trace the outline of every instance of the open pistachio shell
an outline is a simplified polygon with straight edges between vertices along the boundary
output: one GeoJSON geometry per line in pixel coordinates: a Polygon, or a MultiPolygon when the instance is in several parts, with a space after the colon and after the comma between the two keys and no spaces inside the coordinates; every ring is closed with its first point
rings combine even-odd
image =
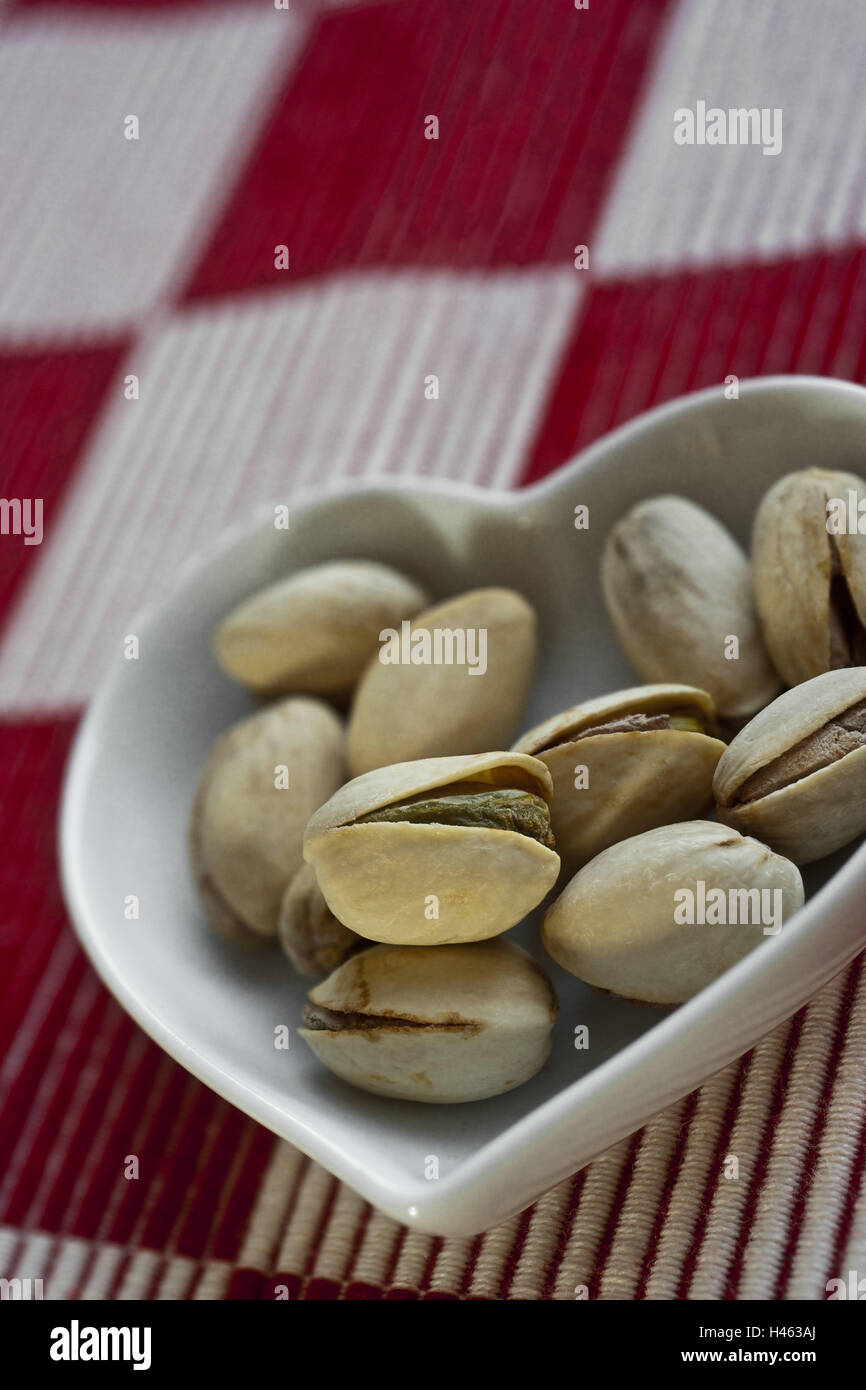
{"type": "Polygon", "coordinates": [[[693,821],[658,828],[618,843],[592,860],[574,876],[546,915],[541,933],[546,949],[559,964],[586,983],[627,998],[658,1004],[678,1004],[693,996],[770,935],[775,934],[805,900],[798,868],[755,840],[708,821],[693,821]]]}
{"type": "Polygon", "coordinates": [[[392,763],[449,755],[478,753],[490,748],[507,747],[512,740],[528,696],[534,670],[536,618],[533,609],[520,595],[507,589],[489,588],[461,594],[419,614],[406,633],[372,657],[356,690],[347,733],[349,771],[355,776],[392,763]],[[393,655],[400,660],[382,660],[393,655]]]}
{"type": "Polygon", "coordinates": [[[389,567],[375,562],[346,560],[306,568],[258,592],[235,608],[220,625],[214,637],[214,654],[225,673],[257,693],[268,696],[293,691],[343,700],[351,691],[369,660],[378,649],[380,631],[412,617],[428,603],[427,595],[410,579],[389,567]]]}
{"type": "Polygon", "coordinates": [[[713,735],[716,711],[708,693],[690,686],[658,684],[632,688],[584,702],[538,725],[514,744],[515,750],[535,756],[549,768],[553,782],[551,822],[564,873],[569,876],[594,856],[616,842],[658,826],[699,816],[712,805],[712,775],[726,745],[713,735]]]}
{"type": "Polygon", "coordinates": [[[829,670],[863,664],[866,659],[866,539],[856,523],[858,503],[866,498],[866,481],[846,472],[813,468],[786,475],[767,492],[758,509],[753,526],[752,554],[756,603],[767,647],[776,668],[788,685],[795,685],[829,670]],[[834,503],[842,504],[842,529],[837,531],[834,503]],[[849,526],[849,494],[853,494],[854,526],[849,526]]]}
{"type": "Polygon", "coordinates": [[[718,820],[755,836],[802,865],[830,854],[866,831],[866,738],[861,731],[866,721],[866,710],[856,711],[866,700],[866,668],[848,668],[827,672],[786,691],[751,721],[730,744],[717,765],[714,781],[718,820]]]}
{"type": "Polygon", "coordinates": [[[313,866],[324,898],[339,921],[370,940],[411,945],[437,945],[482,940],[506,931],[537,905],[556,880],[560,862],[557,853],[531,834],[502,828],[472,812],[465,824],[368,819],[371,814],[421,798],[429,802],[431,795],[514,789],[549,803],[553,785],[543,763],[520,753],[496,752],[473,756],[428,759],[388,766],[354,779],[339,790],[311,818],[304,837],[304,856],[313,866]]]}
{"type": "Polygon", "coordinates": [[[735,540],[715,518],[691,501],[677,496],[660,496],[637,503],[612,529],[604,547],[601,570],[604,599],[617,635],[632,665],[646,681],[680,681],[710,692],[720,716],[734,720],[751,715],[773,698],[781,686],[766,654],[755,611],[749,562],[735,540]],[[733,657],[732,637],[739,644],[733,657]]]}
{"type": "Polygon", "coordinates": [[[434,948],[376,945],[351,959],[311,992],[300,1034],[329,1070],[351,1084],[375,1094],[430,1103],[452,1103],[479,1100],[511,1090],[533,1077],[549,1056],[557,1003],[547,976],[526,952],[507,940],[434,948]]]}
{"type": "Polygon", "coordinates": [[[215,742],[200,777],[190,817],[189,848],[192,867],[203,906],[213,927],[228,939],[246,941],[275,936],[283,890],[301,866],[303,834],[309,817],[339,786],[344,774],[344,737],[342,723],[327,705],[307,697],[294,697],[264,709],[230,728],[215,742]],[[280,785],[279,766],[288,770],[288,786],[280,785]]]}

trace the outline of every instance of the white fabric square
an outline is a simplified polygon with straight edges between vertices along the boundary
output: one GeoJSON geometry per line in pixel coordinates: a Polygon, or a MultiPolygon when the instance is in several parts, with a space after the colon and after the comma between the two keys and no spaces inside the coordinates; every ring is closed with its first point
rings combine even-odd
{"type": "Polygon", "coordinates": [[[205,247],[268,110],[275,84],[283,77],[307,29],[307,21],[294,11],[276,11],[272,5],[246,5],[142,14],[38,10],[0,28],[0,340],[5,343],[103,334],[128,328],[179,285],[205,247]],[[126,117],[138,117],[139,139],[126,139],[126,117]]]}
{"type": "Polygon", "coordinates": [[[593,244],[593,270],[609,277],[767,259],[841,245],[866,235],[866,186],[861,175],[866,145],[866,104],[863,100],[863,51],[866,40],[866,11],[861,0],[837,0],[817,8],[811,0],[681,0],[665,31],[593,244]],[[678,108],[696,111],[699,100],[709,109],[781,108],[781,152],[766,155],[759,144],[675,144],[673,119],[678,108]]]}

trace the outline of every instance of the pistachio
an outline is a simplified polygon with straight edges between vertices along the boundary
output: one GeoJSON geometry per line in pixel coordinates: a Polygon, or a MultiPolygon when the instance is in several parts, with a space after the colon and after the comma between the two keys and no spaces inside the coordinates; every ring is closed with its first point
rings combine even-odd
{"type": "Polygon", "coordinates": [[[375,1094],[430,1103],[474,1101],[497,1095],[524,1083],[542,1067],[550,1052],[556,1012],[556,1000],[547,976],[526,952],[507,940],[432,948],[379,945],[347,961],[329,979],[311,990],[300,1034],[323,1063],[345,1081],[375,1094]]]}
{"type": "Polygon", "coordinates": [[[657,1004],[676,1004],[692,997],[769,936],[775,934],[805,900],[798,868],[760,843],[726,827],[699,820],[657,828],[618,843],[596,857],[575,875],[545,916],[542,935],[546,949],[559,964],[586,983],[627,998],[657,1004]]]}
{"type": "Polygon", "coordinates": [[[848,524],[849,495],[854,498],[854,512],[866,497],[866,483],[856,476],[842,471],[813,468],[786,475],[767,492],[758,509],[753,526],[752,551],[756,604],[769,654],[785,682],[792,686],[830,670],[866,664],[866,536],[848,524]],[[833,503],[844,503],[841,530],[833,503]]]}
{"type": "Polygon", "coordinates": [[[638,687],[588,701],[536,726],[515,744],[515,750],[535,756],[549,768],[554,790],[549,814],[564,875],[570,876],[587,861],[616,842],[658,826],[699,816],[713,804],[712,775],[725,746],[715,735],[715,709],[710,695],[691,686],[658,684],[638,687]]]}
{"type": "Polygon", "coordinates": [[[408,578],[387,566],[369,561],[338,561],[306,568],[254,594],[232,611],[219,627],[214,638],[214,654],[225,673],[258,694],[269,696],[291,691],[320,695],[341,701],[350,693],[367,663],[378,649],[379,632],[417,614],[428,602],[427,594],[408,578]]]}
{"type": "Polygon", "coordinates": [[[645,680],[682,682],[709,691],[720,717],[735,719],[751,715],[773,698],[781,687],[764,649],[753,604],[750,567],[737,542],[715,518],[694,503],[676,496],[661,496],[638,503],[612,529],[604,549],[601,572],[605,602],[617,635],[632,665],[645,680]]]}
{"type": "Polygon", "coordinates": [[[398,633],[396,629],[369,663],[356,690],[348,727],[348,762],[353,777],[391,763],[432,757],[476,753],[507,745],[513,737],[529,693],[535,658],[535,613],[523,598],[510,590],[491,588],[464,593],[425,611],[398,633]]]}
{"type": "Polygon", "coordinates": [[[188,827],[191,864],[203,906],[213,927],[231,940],[252,941],[276,934],[281,900],[287,884],[301,866],[303,833],[310,816],[339,786],[343,776],[344,735],[341,722],[327,705],[307,697],[292,697],[265,709],[234,725],[216,741],[200,776],[188,827]],[[277,769],[286,768],[288,785],[280,785],[285,775],[277,769]]]}
{"type": "Polygon", "coordinates": [[[866,831],[866,667],[828,671],[785,692],[754,718],[730,744],[717,765],[714,781],[718,820],[755,836],[801,865],[809,863],[837,850],[866,831]]]}
{"type": "Polygon", "coordinates": [[[330,911],[319,888],[311,865],[304,863],[289,883],[282,900],[278,925],[278,935],[282,949],[296,971],[312,978],[323,978],[339,966],[353,953],[366,947],[368,943],[338,921],[330,911]]]}
{"type": "Polygon", "coordinates": [[[304,837],[304,856],[313,866],[324,897],[335,916],[354,931],[371,940],[411,945],[439,945],[487,939],[510,928],[540,902],[557,877],[560,858],[550,846],[546,812],[552,788],[549,772],[539,761],[520,753],[495,752],[480,755],[422,760],[397,764],[362,775],[341,788],[311,819],[304,837]]]}

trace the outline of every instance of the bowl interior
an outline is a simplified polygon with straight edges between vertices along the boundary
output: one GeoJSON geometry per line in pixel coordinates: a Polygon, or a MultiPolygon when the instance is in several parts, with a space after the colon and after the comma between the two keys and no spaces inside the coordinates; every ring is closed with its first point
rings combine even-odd
{"type": "MultiPolygon", "coordinates": [[[[452,487],[391,485],[296,501],[288,530],[275,530],[271,512],[240,523],[166,584],[163,596],[125,630],[139,636],[139,660],[118,656],[84,722],[70,768],[64,804],[62,851],[66,891],[80,935],[100,972],[130,1011],[171,1053],[215,1088],[387,1207],[404,1215],[414,1195],[423,1199],[426,1158],[436,1154],[443,1182],[472,1155],[651,1029],[667,1013],[598,994],[557,968],[541,951],[532,919],[514,933],[549,969],[561,1004],[553,1055],[540,1075],[511,1094],[467,1106],[424,1106],[366,1096],[332,1077],[294,1034],[308,984],[294,975],[275,945],[252,957],[217,942],[206,926],[193,891],[186,860],[186,821],[198,772],[217,733],[253,708],[252,702],[220,674],[209,652],[212,630],[225,611],[258,587],[311,562],[338,557],[368,557],[397,565],[441,597],[476,585],[509,584],[530,599],[540,615],[541,661],[523,728],[584,697],[636,683],[607,622],[598,581],[598,557],[609,527],[639,496],[677,491],[711,509],[747,546],[752,515],[763,490],[786,471],[819,463],[866,472],[866,392],[840,383],[791,378],[745,384],[738,400],[726,400],[720,390],[689,397],[630,424],[535,489],[505,496],[452,487]],[[576,1050],[574,1028],[588,1023],[592,1047],[576,1050]],[[279,1024],[293,1030],[288,1051],[273,1045],[279,1024]],[[574,528],[575,506],[589,507],[589,529],[574,528]],[[138,918],[125,915],[131,894],[138,900],[138,918]]],[[[847,854],[809,870],[806,887],[813,893],[847,854]]]]}

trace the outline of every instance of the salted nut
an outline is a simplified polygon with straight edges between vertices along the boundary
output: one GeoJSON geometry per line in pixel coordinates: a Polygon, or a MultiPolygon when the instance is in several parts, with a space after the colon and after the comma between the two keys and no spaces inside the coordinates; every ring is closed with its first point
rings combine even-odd
{"type": "Polygon", "coordinates": [[[756,603],[767,647],[780,676],[791,686],[833,669],[866,664],[866,535],[861,535],[856,524],[860,502],[866,500],[866,481],[846,472],[814,468],[785,475],[765,496],[757,512],[753,526],[752,553],[756,603]],[[853,510],[855,525],[848,524],[853,510]]]}
{"type": "Polygon", "coordinates": [[[545,916],[541,937],[547,950],[560,965],[586,983],[629,999],[659,1004],[674,1004],[686,1001],[760,943],[775,934],[804,901],[802,880],[795,865],[770,851],[766,846],[729,828],[700,820],[657,828],[614,845],[587,864],[573,878],[545,916]]]}
{"type": "Polygon", "coordinates": [[[788,690],[754,718],[729,745],[719,762],[714,780],[718,820],[743,832],[756,835],[777,851],[804,865],[837,850],[866,831],[866,667],[825,672],[788,690]]]}
{"type": "Polygon", "coordinates": [[[305,697],[292,697],[260,711],[230,728],[216,741],[200,776],[189,822],[189,856],[201,900],[213,928],[229,939],[249,942],[276,935],[281,899],[288,883],[302,865],[303,832],[310,815],[339,786],[344,774],[344,736],[341,721],[325,703],[305,697]]]}
{"type": "Polygon", "coordinates": [[[628,659],[646,681],[685,683],[710,692],[719,715],[730,720],[748,717],[769,702],[781,687],[765,651],[754,607],[749,561],[733,538],[715,518],[692,502],[678,496],[660,496],[637,503],[612,529],[606,541],[601,567],[602,585],[608,612],[628,659]]]}
{"type": "Polygon", "coordinates": [[[318,886],[312,865],[304,863],[290,882],[284,894],[279,915],[278,934],[282,949],[296,971],[311,978],[323,978],[337,968],[354,952],[367,947],[368,943],[336,919],[330,910],[318,886]]]}
{"type": "Polygon", "coordinates": [[[533,608],[518,594],[508,589],[488,588],[461,594],[421,613],[408,628],[371,659],[356,691],[347,731],[349,771],[354,777],[394,762],[480,752],[510,745],[525,707],[534,672],[536,619],[533,608]]]}
{"type": "Polygon", "coordinates": [[[542,762],[520,753],[496,752],[482,755],[419,760],[382,768],[349,782],[312,816],[304,837],[304,856],[313,866],[324,897],[336,918],[369,940],[410,945],[438,945],[488,939],[510,928],[538,904],[557,878],[560,861],[554,849],[549,820],[550,775],[542,762]]]}
{"type": "Polygon", "coordinates": [[[535,756],[547,766],[553,779],[551,822],[564,873],[569,876],[594,856],[620,840],[660,825],[699,816],[712,805],[712,775],[725,746],[715,735],[715,708],[707,692],[688,686],[659,684],[638,687],[588,701],[537,725],[514,745],[515,750],[535,756]]]}
{"type": "Polygon", "coordinates": [[[349,960],[324,982],[311,990],[300,1034],[323,1063],[344,1080],[374,1094],[429,1103],[464,1102],[495,1096],[523,1084],[541,1068],[550,1053],[557,1004],[548,978],[527,953],[509,941],[501,940],[477,944],[431,948],[378,945],[349,960]]]}
{"type": "Polygon", "coordinates": [[[378,649],[380,631],[413,617],[429,602],[426,594],[410,579],[385,565],[369,561],[349,560],[322,564],[305,569],[263,589],[236,607],[221,624],[214,637],[214,654],[225,673],[259,695],[270,696],[291,691],[316,694],[340,701],[348,696],[370,658],[378,649]]]}

